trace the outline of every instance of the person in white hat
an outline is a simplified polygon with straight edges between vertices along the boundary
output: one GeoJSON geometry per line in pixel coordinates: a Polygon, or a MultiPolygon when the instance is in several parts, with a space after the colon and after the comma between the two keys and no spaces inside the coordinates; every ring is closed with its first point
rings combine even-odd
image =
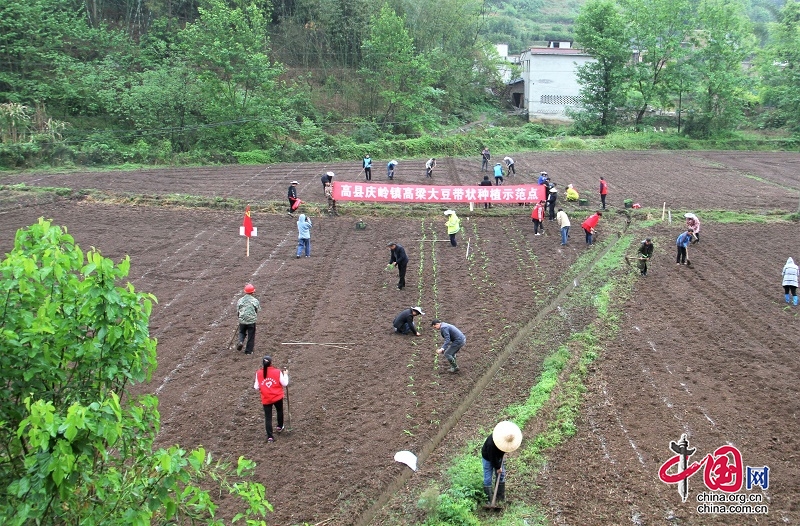
{"type": "Polygon", "coordinates": [[[456,235],[460,229],[460,220],[456,214],[454,210],[446,210],[443,214],[449,217],[445,224],[446,225],[451,244],[453,247],[457,246],[456,235]]]}
{"type": "Polygon", "coordinates": [[[417,337],[422,335],[419,329],[414,322],[414,317],[424,315],[424,313],[420,307],[416,306],[405,309],[398,314],[393,322],[394,331],[400,334],[408,334],[413,332],[417,337]]]}
{"type": "Polygon", "coordinates": [[[700,223],[699,219],[695,214],[691,213],[685,213],[687,230],[688,229],[692,230],[693,238],[691,244],[695,244],[699,242],[700,227],[700,223]]]}
{"type": "Polygon", "coordinates": [[[387,178],[392,181],[395,173],[395,169],[398,164],[398,161],[393,159],[387,165],[387,178]]]}
{"type": "Polygon", "coordinates": [[[486,439],[481,449],[483,469],[483,487],[489,503],[493,500],[493,474],[497,477],[495,480],[497,484],[497,502],[505,500],[505,480],[504,455],[517,449],[521,445],[522,433],[518,426],[510,421],[501,421],[494,427],[493,431],[486,439]]]}
{"type": "Polygon", "coordinates": [[[326,184],[331,183],[332,183],[335,173],[331,171],[328,171],[321,176],[321,182],[324,190],[326,186],[326,184]]]}
{"type": "Polygon", "coordinates": [[[289,215],[293,215],[293,212],[298,208],[301,203],[297,195],[297,186],[299,182],[295,180],[290,183],[287,196],[289,203],[289,207],[288,211],[289,215]]]}

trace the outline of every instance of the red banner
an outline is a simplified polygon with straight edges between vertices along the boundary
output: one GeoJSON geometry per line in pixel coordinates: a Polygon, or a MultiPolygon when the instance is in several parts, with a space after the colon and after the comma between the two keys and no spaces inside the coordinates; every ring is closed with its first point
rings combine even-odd
{"type": "Polygon", "coordinates": [[[398,185],[382,183],[361,183],[334,181],[333,186],[333,196],[334,200],[355,201],[404,202],[427,203],[534,203],[545,199],[545,190],[544,185],[486,186],[444,186],[422,185],[398,185]]]}

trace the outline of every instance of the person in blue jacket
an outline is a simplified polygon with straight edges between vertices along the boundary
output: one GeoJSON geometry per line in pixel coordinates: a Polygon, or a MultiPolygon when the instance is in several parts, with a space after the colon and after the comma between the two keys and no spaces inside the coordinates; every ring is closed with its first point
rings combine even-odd
{"type": "Polygon", "coordinates": [[[434,319],[430,324],[435,330],[439,331],[444,340],[443,344],[436,350],[437,354],[444,354],[450,365],[448,372],[452,373],[456,373],[460,370],[457,365],[455,354],[466,344],[466,337],[458,328],[453,325],[434,319]]]}
{"type": "Polygon", "coordinates": [[[371,165],[372,161],[369,154],[366,154],[363,160],[363,167],[365,175],[365,179],[368,181],[371,181],[371,165]]]}
{"type": "Polygon", "coordinates": [[[300,214],[297,222],[298,232],[298,244],[296,256],[299,260],[304,251],[305,257],[310,257],[311,245],[310,233],[312,226],[311,220],[304,214],[300,214]]]}
{"type": "Polygon", "coordinates": [[[676,264],[683,265],[690,265],[690,262],[688,258],[688,247],[693,239],[693,229],[688,229],[680,235],[679,235],[676,241],[677,249],[677,253],[676,264]]]}
{"type": "Polygon", "coordinates": [[[496,186],[499,186],[503,184],[503,171],[501,163],[496,163],[493,168],[494,173],[494,177],[496,186]]]}

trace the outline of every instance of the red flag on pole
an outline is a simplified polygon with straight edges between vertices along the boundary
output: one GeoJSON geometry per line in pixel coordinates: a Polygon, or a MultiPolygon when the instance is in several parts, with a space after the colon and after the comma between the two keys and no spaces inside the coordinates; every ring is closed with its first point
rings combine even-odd
{"type": "Polygon", "coordinates": [[[248,238],[250,238],[252,233],[253,229],[251,218],[250,208],[249,205],[246,208],[243,222],[244,234],[248,238]]]}

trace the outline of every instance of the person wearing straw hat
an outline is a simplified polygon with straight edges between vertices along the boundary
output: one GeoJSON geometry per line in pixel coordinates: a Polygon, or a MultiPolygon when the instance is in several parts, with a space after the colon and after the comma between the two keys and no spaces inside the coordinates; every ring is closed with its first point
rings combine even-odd
{"type": "Polygon", "coordinates": [[[495,475],[495,483],[497,487],[496,501],[500,502],[505,499],[505,480],[504,455],[517,449],[521,445],[522,435],[520,428],[511,421],[501,421],[494,427],[493,431],[486,439],[481,450],[483,469],[483,487],[489,503],[493,505],[493,475],[495,475]]]}
{"type": "Polygon", "coordinates": [[[417,325],[414,322],[414,317],[424,315],[424,313],[420,307],[416,306],[405,309],[396,316],[393,322],[394,332],[401,334],[408,334],[413,332],[417,337],[422,335],[417,325]]]}
{"type": "Polygon", "coordinates": [[[293,212],[300,206],[301,202],[297,195],[297,186],[299,182],[295,180],[290,183],[287,196],[289,203],[289,209],[288,211],[289,215],[293,215],[293,212]]]}
{"type": "Polygon", "coordinates": [[[460,220],[457,216],[454,210],[446,210],[443,214],[449,217],[445,224],[447,228],[448,233],[450,240],[451,246],[455,247],[457,246],[456,235],[460,229],[460,220]]]}
{"type": "Polygon", "coordinates": [[[254,385],[254,389],[259,390],[265,417],[265,426],[268,444],[274,442],[274,438],[272,424],[272,408],[275,407],[277,415],[277,426],[276,430],[278,433],[282,432],[284,423],[283,403],[284,395],[284,387],[288,386],[289,382],[288,370],[280,370],[273,366],[271,356],[264,356],[262,359],[262,368],[257,371],[254,385]]]}
{"type": "Polygon", "coordinates": [[[326,186],[326,185],[332,183],[335,173],[331,171],[327,172],[321,176],[321,181],[323,188],[324,191],[326,186]]]}

